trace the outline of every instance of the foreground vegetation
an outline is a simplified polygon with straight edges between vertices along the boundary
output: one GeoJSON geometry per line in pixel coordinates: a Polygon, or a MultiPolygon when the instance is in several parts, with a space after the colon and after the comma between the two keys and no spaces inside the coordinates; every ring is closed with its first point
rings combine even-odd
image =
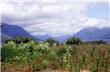
{"type": "Polygon", "coordinates": [[[89,72],[110,72],[110,45],[108,45],[104,43],[98,43],[89,44],[81,43],[83,42],[79,39],[68,40],[65,44],[61,44],[56,41],[50,39],[45,41],[46,42],[37,42],[31,39],[27,38],[18,38],[11,40],[7,40],[1,47],[1,72],[64,72],[62,71],[69,72],[80,72],[84,70],[88,71],[89,72]]]}

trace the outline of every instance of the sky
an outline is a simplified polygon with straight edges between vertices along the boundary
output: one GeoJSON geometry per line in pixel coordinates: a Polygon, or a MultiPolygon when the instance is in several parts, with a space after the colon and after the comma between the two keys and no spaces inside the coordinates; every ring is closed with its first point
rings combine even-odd
{"type": "Polygon", "coordinates": [[[110,28],[110,4],[109,0],[73,0],[15,0],[17,1],[9,0],[1,0],[0,4],[1,22],[2,22],[13,25],[18,25],[22,27],[30,33],[35,36],[38,35],[43,35],[47,34],[54,37],[62,36],[67,35],[67,34],[72,35],[76,33],[82,29],[88,27],[92,27],[94,26],[100,28],[107,26],[107,27],[109,26],[110,28]]]}

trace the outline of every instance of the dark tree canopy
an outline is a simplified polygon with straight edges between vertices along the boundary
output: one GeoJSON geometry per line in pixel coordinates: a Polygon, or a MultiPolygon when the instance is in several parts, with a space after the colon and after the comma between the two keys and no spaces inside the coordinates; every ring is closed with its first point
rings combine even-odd
{"type": "Polygon", "coordinates": [[[90,43],[101,44],[105,44],[107,43],[102,40],[98,40],[100,41],[93,41],[90,43]]]}
{"type": "Polygon", "coordinates": [[[68,45],[75,44],[81,44],[82,42],[83,41],[79,38],[70,38],[72,39],[68,39],[66,42],[66,44],[70,44],[68,45]]]}
{"type": "Polygon", "coordinates": [[[51,38],[49,40],[48,38],[45,42],[49,43],[50,46],[53,46],[54,44],[59,45],[59,42],[51,38]]]}
{"type": "Polygon", "coordinates": [[[18,44],[23,43],[28,43],[28,42],[33,40],[34,41],[33,39],[28,37],[29,38],[23,37],[17,37],[13,39],[9,39],[4,42],[7,43],[10,41],[13,41],[18,44]]]}

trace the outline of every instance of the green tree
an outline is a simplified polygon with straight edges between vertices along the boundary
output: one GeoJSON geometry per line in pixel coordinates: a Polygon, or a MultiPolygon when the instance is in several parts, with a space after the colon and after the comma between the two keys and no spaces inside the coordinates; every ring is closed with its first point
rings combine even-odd
{"type": "Polygon", "coordinates": [[[47,39],[45,42],[45,43],[49,43],[49,47],[50,45],[51,47],[55,45],[57,45],[58,47],[59,43],[59,42],[55,40],[50,38],[51,39],[47,39]]]}
{"type": "Polygon", "coordinates": [[[107,43],[102,40],[98,40],[100,41],[94,41],[91,43],[101,44],[105,44],[107,43]]]}
{"type": "Polygon", "coordinates": [[[72,45],[73,44],[79,44],[83,43],[81,39],[79,38],[72,38],[68,40],[67,39],[66,44],[72,45]]]}
{"type": "Polygon", "coordinates": [[[21,37],[17,37],[13,39],[6,40],[5,43],[7,43],[11,41],[13,41],[18,44],[23,43],[27,43],[31,41],[35,41],[31,38],[29,37],[23,37],[19,36],[21,37]]]}

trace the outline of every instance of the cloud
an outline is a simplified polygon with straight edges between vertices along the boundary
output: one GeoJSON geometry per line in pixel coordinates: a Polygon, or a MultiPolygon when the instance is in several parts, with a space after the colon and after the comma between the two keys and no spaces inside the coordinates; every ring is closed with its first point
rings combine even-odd
{"type": "Polygon", "coordinates": [[[3,2],[108,2],[108,0],[13,0],[15,1],[11,0],[0,0],[3,2]]]}
{"type": "MultiPolygon", "coordinates": [[[[78,0],[75,0],[75,2],[69,3],[74,0],[69,0],[70,1],[66,2],[67,0],[64,0],[63,2],[60,0],[46,0],[46,3],[45,0],[37,0],[37,3],[36,0],[26,0],[28,1],[22,0],[23,1],[19,0],[19,1],[17,0],[13,2],[13,1],[4,0],[3,4],[2,5],[2,22],[3,22],[11,24],[16,24],[21,26],[33,35],[35,36],[37,35],[41,35],[48,34],[52,36],[62,36],[68,34],[74,34],[80,30],[85,27],[94,26],[101,27],[105,26],[109,26],[109,21],[107,20],[95,18],[91,18],[87,16],[86,16],[88,5],[89,3],[90,5],[90,0],[88,0],[85,2],[78,2],[78,0]]],[[[83,1],[85,0],[81,0],[83,1]]],[[[96,0],[97,1],[99,0],[96,0]]]]}

